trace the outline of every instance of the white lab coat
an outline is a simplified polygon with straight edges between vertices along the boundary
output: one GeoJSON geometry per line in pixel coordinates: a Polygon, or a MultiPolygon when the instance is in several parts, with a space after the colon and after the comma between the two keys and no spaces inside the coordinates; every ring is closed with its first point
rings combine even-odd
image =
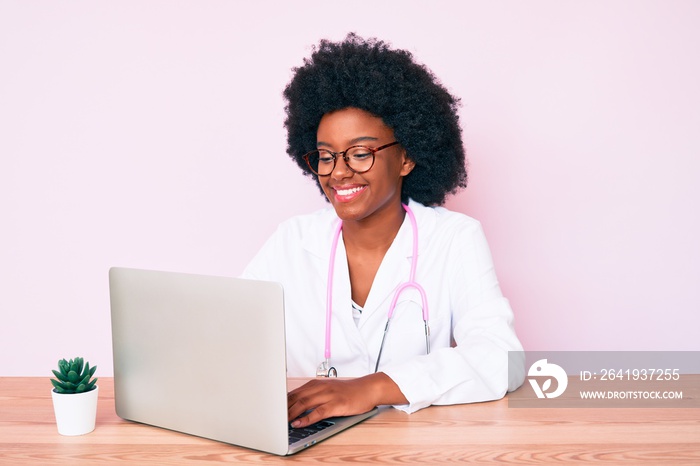
{"type": "MultiPolygon", "coordinates": [[[[425,289],[429,306],[431,353],[427,356],[419,293],[411,288],[402,293],[392,319],[379,366],[399,387],[410,404],[396,407],[411,412],[433,404],[455,404],[499,399],[520,385],[524,378],[524,363],[511,361],[510,375],[508,368],[508,351],[523,351],[513,327],[513,314],[507,300],[503,297],[495,274],[489,249],[479,222],[467,216],[440,208],[430,208],[412,201],[409,205],[415,214],[418,226],[418,254],[416,280],[425,289]]],[[[324,359],[325,320],[327,280],[334,226],[338,220],[333,208],[329,207],[311,214],[295,217],[282,224],[244,271],[243,278],[276,281],[284,285],[287,343],[287,370],[289,376],[315,376],[317,367],[324,359]]],[[[341,235],[336,254],[333,290],[333,313],[331,331],[331,365],[336,368],[340,377],[360,376],[373,373],[390,305],[395,289],[409,278],[414,234],[407,216],[378,270],[358,324],[353,321],[351,294],[346,254],[341,235]]]]}

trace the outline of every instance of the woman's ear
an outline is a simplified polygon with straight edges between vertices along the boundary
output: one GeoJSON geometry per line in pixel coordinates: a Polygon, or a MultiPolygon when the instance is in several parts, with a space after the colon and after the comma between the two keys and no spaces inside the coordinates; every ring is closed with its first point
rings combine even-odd
{"type": "Polygon", "coordinates": [[[402,155],[403,164],[402,165],[401,176],[407,176],[414,169],[415,165],[415,161],[408,157],[405,150],[403,150],[402,155]]]}

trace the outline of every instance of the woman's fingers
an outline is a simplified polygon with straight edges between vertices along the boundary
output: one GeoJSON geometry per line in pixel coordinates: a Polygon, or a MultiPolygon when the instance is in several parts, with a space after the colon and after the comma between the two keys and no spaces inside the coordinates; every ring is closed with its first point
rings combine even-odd
{"type": "Polygon", "coordinates": [[[288,418],[292,423],[292,427],[303,427],[329,417],[354,415],[366,412],[381,404],[402,404],[407,402],[405,398],[396,385],[389,377],[382,373],[377,373],[363,377],[352,379],[315,379],[296,389],[288,394],[288,418]]]}

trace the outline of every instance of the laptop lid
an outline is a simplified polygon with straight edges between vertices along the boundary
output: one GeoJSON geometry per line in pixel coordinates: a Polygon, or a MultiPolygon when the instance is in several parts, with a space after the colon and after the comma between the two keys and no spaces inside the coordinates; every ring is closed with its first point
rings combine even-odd
{"type": "Polygon", "coordinates": [[[355,417],[331,419],[333,426],[296,445],[290,446],[287,416],[287,387],[283,289],[278,283],[232,278],[121,268],[113,268],[109,271],[116,412],[121,418],[279,455],[294,453],[368,417],[376,411],[355,417]]]}

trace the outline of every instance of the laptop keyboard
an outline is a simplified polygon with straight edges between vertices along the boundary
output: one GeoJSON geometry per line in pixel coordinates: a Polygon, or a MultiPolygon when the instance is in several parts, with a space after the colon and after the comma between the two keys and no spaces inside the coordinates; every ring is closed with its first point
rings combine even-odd
{"type": "Polygon", "coordinates": [[[335,423],[327,420],[323,420],[316,423],[303,428],[289,428],[289,445],[290,445],[311,435],[321,431],[325,429],[334,425],[335,423]]]}

